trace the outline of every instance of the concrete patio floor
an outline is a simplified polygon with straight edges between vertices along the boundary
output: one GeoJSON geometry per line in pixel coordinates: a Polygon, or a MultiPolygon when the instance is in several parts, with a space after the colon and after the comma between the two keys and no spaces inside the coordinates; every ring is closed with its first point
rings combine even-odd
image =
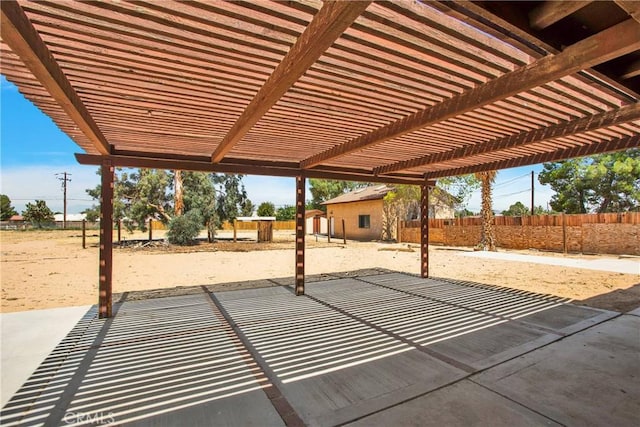
{"type": "MultiPolygon", "coordinates": [[[[320,426],[475,425],[636,425],[640,414],[640,309],[624,314],[573,305],[564,299],[506,288],[442,279],[424,279],[401,273],[368,270],[308,279],[305,297],[295,297],[289,285],[273,287],[212,293],[204,286],[195,294],[143,300],[125,300],[115,305],[116,316],[107,320],[97,320],[95,307],[89,309],[6,404],[1,413],[1,425],[116,425],[265,426],[300,425],[320,426]]],[[[11,375],[21,350],[34,352],[33,346],[23,342],[11,350],[14,357],[2,361],[2,376],[11,375]]],[[[3,327],[3,355],[8,336],[16,332],[3,327]]]]}

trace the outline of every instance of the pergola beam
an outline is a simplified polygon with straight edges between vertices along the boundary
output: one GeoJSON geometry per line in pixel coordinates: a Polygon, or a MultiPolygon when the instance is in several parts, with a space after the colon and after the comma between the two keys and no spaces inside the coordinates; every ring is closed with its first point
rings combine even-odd
{"type": "Polygon", "coordinates": [[[633,19],[629,19],[568,47],[560,53],[544,57],[529,65],[503,75],[471,90],[439,103],[432,107],[419,111],[394,122],[305,159],[301,163],[301,168],[306,169],[330,160],[412,132],[419,129],[465,113],[516,94],[599,64],[634,51],[640,49],[640,24],[633,19]]]}
{"type": "Polygon", "coordinates": [[[214,164],[220,162],[225,156],[278,101],[337,39],[367,8],[371,1],[336,1],[330,0],[325,2],[309,24],[246,108],[214,151],[211,160],[214,164]]]}
{"type": "Polygon", "coordinates": [[[594,130],[616,124],[620,124],[635,120],[640,119],[640,103],[631,105],[599,114],[578,119],[570,122],[566,122],[550,126],[493,139],[485,142],[464,146],[453,150],[436,153],[379,167],[373,170],[374,174],[382,174],[464,158],[519,147],[557,138],[594,130]]]}
{"type": "Polygon", "coordinates": [[[31,23],[18,3],[13,0],[2,0],[0,4],[0,30],[3,40],[22,61],[44,88],[55,100],[76,125],[93,144],[100,154],[110,154],[111,147],[80,98],[75,91],[38,33],[31,23]]]}
{"type": "Polygon", "coordinates": [[[420,185],[423,181],[423,174],[404,174],[376,176],[369,170],[348,168],[329,168],[308,170],[304,171],[299,168],[297,163],[273,162],[272,166],[261,164],[256,164],[240,162],[235,163],[226,158],[224,163],[213,164],[209,162],[208,158],[188,159],[179,159],[152,157],[145,157],[129,155],[115,155],[105,156],[76,153],[75,156],[78,163],[85,165],[101,165],[104,158],[109,158],[114,166],[121,167],[148,168],[173,170],[177,169],[182,170],[221,173],[237,173],[242,174],[287,177],[295,177],[304,172],[305,176],[311,178],[388,183],[397,184],[420,185]]]}
{"type": "Polygon", "coordinates": [[[580,0],[576,1],[560,0],[543,1],[536,7],[529,12],[529,21],[530,27],[537,30],[541,30],[546,28],[586,6],[592,2],[590,1],[580,0]]]}
{"type": "Polygon", "coordinates": [[[634,135],[621,138],[615,138],[608,141],[573,147],[555,151],[541,153],[484,163],[472,166],[435,171],[425,174],[425,178],[431,180],[445,177],[469,174],[486,171],[504,169],[548,162],[558,161],[576,157],[580,157],[640,147],[640,135],[634,135]]]}

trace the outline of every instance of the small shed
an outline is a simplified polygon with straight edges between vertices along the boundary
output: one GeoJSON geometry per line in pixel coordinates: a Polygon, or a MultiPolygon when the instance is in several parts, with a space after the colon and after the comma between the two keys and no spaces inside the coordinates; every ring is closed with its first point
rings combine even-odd
{"type": "Polygon", "coordinates": [[[321,210],[317,209],[307,210],[305,213],[306,222],[305,227],[307,234],[328,234],[328,226],[327,217],[326,213],[321,210]]]}
{"type": "Polygon", "coordinates": [[[276,217],[268,216],[253,216],[251,217],[237,217],[234,223],[234,241],[236,240],[237,226],[236,228],[237,221],[244,222],[257,222],[257,242],[273,242],[273,225],[276,220],[276,217]]]}

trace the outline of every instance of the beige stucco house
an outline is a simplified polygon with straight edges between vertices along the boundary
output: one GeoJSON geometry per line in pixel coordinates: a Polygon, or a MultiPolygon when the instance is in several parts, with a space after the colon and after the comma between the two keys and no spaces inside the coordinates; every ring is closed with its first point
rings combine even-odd
{"type": "MultiPolygon", "coordinates": [[[[378,240],[382,238],[384,222],[383,213],[383,198],[394,188],[386,185],[377,185],[362,188],[339,196],[323,203],[327,208],[327,218],[332,236],[340,238],[344,237],[343,230],[343,220],[347,239],[362,240],[378,240]]],[[[434,218],[453,218],[455,213],[452,206],[448,206],[439,201],[431,201],[429,217],[434,218]]]]}

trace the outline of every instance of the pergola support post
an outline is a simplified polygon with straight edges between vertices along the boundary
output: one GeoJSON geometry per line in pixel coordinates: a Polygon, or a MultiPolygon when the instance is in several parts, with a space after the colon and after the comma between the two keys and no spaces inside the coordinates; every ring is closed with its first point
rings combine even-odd
{"type": "Polygon", "coordinates": [[[296,240],[295,247],[296,255],[295,278],[295,295],[304,295],[305,255],[305,178],[302,174],[295,177],[296,181],[296,240]]]}
{"type": "Polygon", "coordinates": [[[420,208],[421,216],[421,278],[429,278],[429,255],[428,251],[429,235],[429,190],[428,183],[426,182],[421,185],[421,210],[420,208]]]}
{"type": "Polygon", "coordinates": [[[113,221],[114,168],[110,159],[105,159],[102,163],[101,176],[101,203],[100,226],[99,274],[99,318],[108,318],[112,316],[112,289],[113,221]]]}

